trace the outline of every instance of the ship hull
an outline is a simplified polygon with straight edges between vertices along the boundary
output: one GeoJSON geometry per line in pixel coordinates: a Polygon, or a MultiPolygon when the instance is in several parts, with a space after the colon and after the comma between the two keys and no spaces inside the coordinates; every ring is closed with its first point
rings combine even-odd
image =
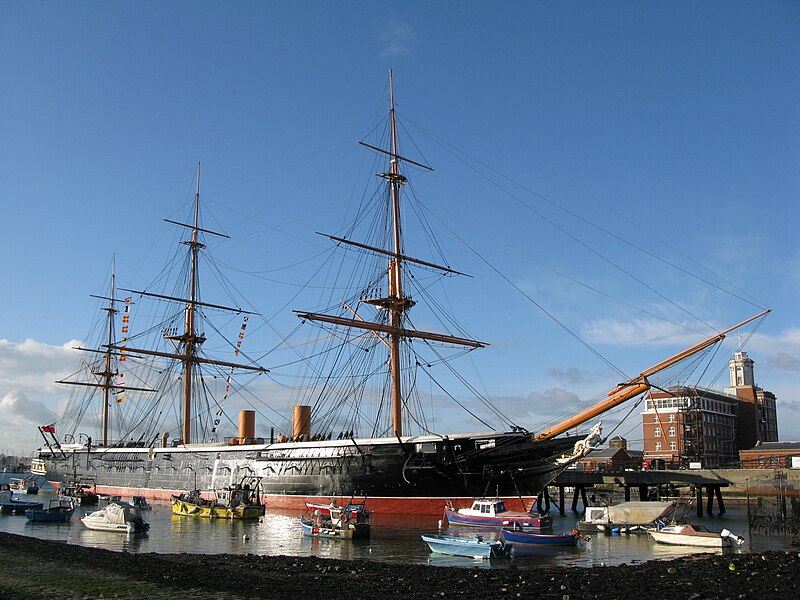
{"type": "Polygon", "coordinates": [[[448,499],[455,506],[468,506],[474,498],[488,494],[515,499],[536,497],[568,464],[557,460],[570,451],[577,438],[556,438],[541,442],[532,440],[529,433],[489,433],[456,436],[432,436],[398,439],[392,438],[242,445],[182,445],[168,448],[102,447],[69,447],[39,449],[39,456],[47,467],[46,479],[57,486],[63,482],[94,479],[98,493],[123,496],[139,495],[168,501],[172,495],[196,489],[212,490],[234,484],[247,477],[259,477],[263,501],[269,509],[304,509],[306,502],[329,502],[332,497],[368,499],[368,507],[373,511],[400,514],[441,514],[448,499]]]}

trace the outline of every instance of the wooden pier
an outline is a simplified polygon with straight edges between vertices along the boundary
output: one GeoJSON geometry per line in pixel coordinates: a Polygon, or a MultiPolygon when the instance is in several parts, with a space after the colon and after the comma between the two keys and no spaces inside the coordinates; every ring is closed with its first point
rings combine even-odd
{"type": "MultiPolygon", "coordinates": [[[[598,486],[615,487],[623,492],[626,501],[631,501],[631,489],[636,491],[640,500],[667,495],[680,495],[689,492],[694,496],[698,518],[703,516],[703,492],[705,488],[706,504],[706,514],[712,515],[715,498],[719,514],[726,513],[721,489],[730,486],[732,482],[715,471],[705,470],[660,470],[605,472],[588,472],[568,470],[562,473],[550,484],[550,488],[557,487],[559,500],[557,506],[561,515],[565,515],[566,501],[566,489],[570,487],[573,491],[571,510],[577,514],[579,501],[586,508],[589,504],[587,490],[592,490],[598,486]],[[680,494],[677,489],[683,490],[680,494]]],[[[547,512],[553,500],[547,488],[537,500],[537,507],[540,512],[547,512]]]]}

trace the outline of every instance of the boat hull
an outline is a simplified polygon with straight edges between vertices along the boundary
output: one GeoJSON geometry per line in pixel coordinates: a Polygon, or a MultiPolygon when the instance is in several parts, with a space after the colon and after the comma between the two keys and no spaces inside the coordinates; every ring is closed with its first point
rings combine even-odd
{"type": "Polygon", "coordinates": [[[422,535],[421,537],[426,543],[432,552],[442,554],[475,558],[487,559],[495,555],[500,551],[501,541],[490,542],[484,541],[480,537],[469,538],[443,535],[439,534],[437,535],[422,535]]]}
{"type": "Polygon", "coordinates": [[[507,544],[511,544],[513,548],[517,549],[536,548],[552,546],[573,546],[577,545],[579,537],[578,533],[562,534],[543,534],[503,529],[501,532],[501,537],[507,544]]]}
{"type": "Polygon", "coordinates": [[[368,498],[368,508],[374,511],[408,514],[441,514],[447,499],[465,506],[491,486],[502,498],[535,497],[568,465],[557,461],[579,438],[557,438],[543,442],[532,441],[527,433],[495,433],[486,435],[466,434],[461,436],[394,439],[345,440],[251,445],[196,445],[165,448],[110,448],[40,449],[39,457],[46,465],[47,479],[56,485],[71,478],[94,479],[98,493],[123,496],[138,495],[165,500],[191,489],[215,489],[235,482],[245,476],[260,477],[262,500],[269,508],[303,509],[306,502],[329,502],[332,496],[368,498]]]}
{"type": "Polygon", "coordinates": [[[533,529],[546,529],[552,527],[553,521],[552,517],[543,515],[537,516],[529,514],[511,513],[506,515],[502,514],[495,516],[487,516],[465,515],[460,513],[456,510],[446,508],[444,513],[450,525],[459,526],[502,527],[515,526],[533,529]]]}
{"type": "Polygon", "coordinates": [[[62,511],[40,510],[27,510],[25,513],[27,519],[33,522],[66,522],[70,521],[74,511],[62,511]]]}
{"type": "Polygon", "coordinates": [[[209,504],[198,504],[186,501],[176,497],[171,497],[173,514],[202,518],[219,519],[250,520],[258,519],[264,516],[266,508],[262,505],[250,505],[231,507],[209,504]]]}

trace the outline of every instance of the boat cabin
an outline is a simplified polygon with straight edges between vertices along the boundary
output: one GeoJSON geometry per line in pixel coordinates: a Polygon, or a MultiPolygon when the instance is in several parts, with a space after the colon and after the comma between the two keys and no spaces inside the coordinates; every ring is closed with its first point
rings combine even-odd
{"type": "Polygon", "coordinates": [[[474,501],[470,509],[463,509],[458,512],[469,515],[492,517],[507,512],[507,509],[504,502],[500,500],[479,499],[474,501]]]}

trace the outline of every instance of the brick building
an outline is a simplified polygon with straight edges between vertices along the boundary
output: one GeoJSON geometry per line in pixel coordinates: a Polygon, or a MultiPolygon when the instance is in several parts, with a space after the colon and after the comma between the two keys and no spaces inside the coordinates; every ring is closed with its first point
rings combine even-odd
{"type": "Polygon", "coordinates": [[[758,442],[776,442],[778,438],[777,427],[776,398],[772,393],[755,386],[754,379],[753,362],[745,352],[737,351],[729,362],[730,385],[723,392],[697,387],[676,386],[666,391],[654,392],[647,398],[643,415],[644,460],[659,459],[672,466],[687,466],[691,463],[699,463],[704,467],[717,467],[739,461],[739,450],[751,448],[758,442]]]}

